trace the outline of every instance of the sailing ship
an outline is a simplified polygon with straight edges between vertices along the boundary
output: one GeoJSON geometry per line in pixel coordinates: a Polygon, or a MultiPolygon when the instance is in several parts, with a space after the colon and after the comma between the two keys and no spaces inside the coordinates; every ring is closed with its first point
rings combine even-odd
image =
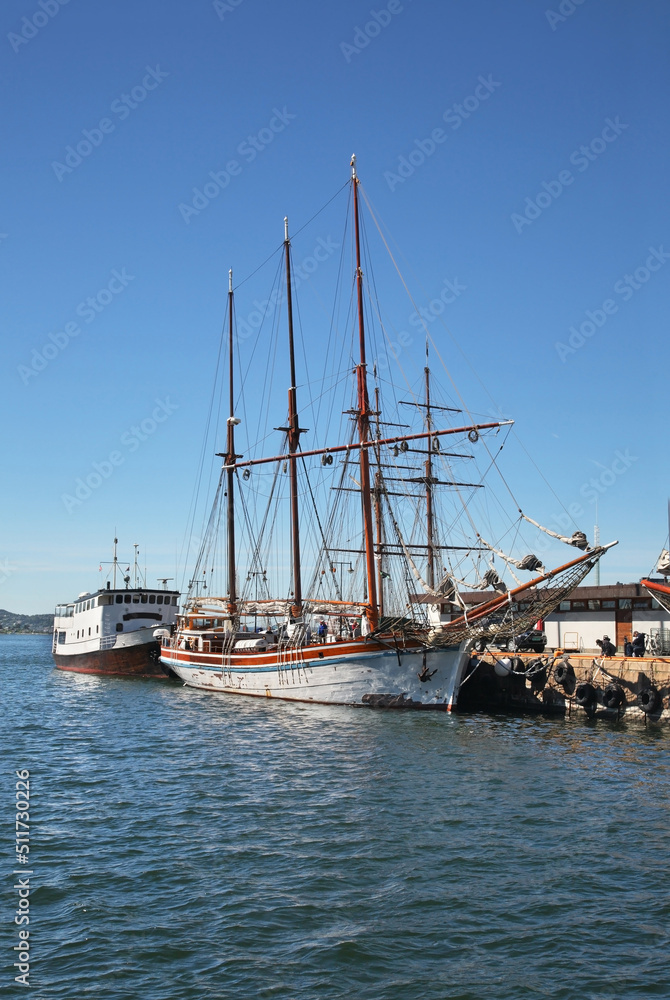
{"type": "Polygon", "coordinates": [[[350,350],[334,381],[353,378],[353,400],[345,412],[346,440],[303,450],[299,415],[290,237],[287,219],[281,253],[285,286],[280,297],[286,306],[289,383],[287,421],[279,430],[285,443],[277,455],[248,457],[238,454],[234,362],[235,335],[232,270],[229,274],[227,334],[229,416],[219,481],[185,604],[175,632],[162,640],[161,661],[166,668],[192,688],[305,702],[378,707],[450,710],[455,706],[460,683],[473,655],[502,634],[518,634],[546,616],[586,576],[609,546],[590,547],[582,532],[560,537],[520,511],[518,521],[529,523],[581,551],[578,556],[548,573],[534,554],[516,559],[472,529],[471,499],[484,486],[478,476],[463,480],[456,473],[459,463],[467,464],[480,444],[488,451],[487,436],[508,432],[512,420],[462,420],[460,408],[436,402],[427,354],[420,396],[396,402],[420,425],[387,423],[382,397],[386,389],[375,365],[369,366],[366,309],[373,301],[362,265],[361,187],[353,157],[350,190],[352,225],[351,311],[347,320],[350,350]],[[438,513],[440,491],[452,494],[469,536],[438,513]],[[494,590],[495,596],[469,611],[459,594],[462,586],[494,590]],[[289,523],[287,531],[279,522],[280,496],[289,523]],[[531,581],[522,584],[514,569],[531,571],[531,581]],[[515,580],[510,590],[495,566],[515,580]],[[214,580],[221,568],[223,584],[217,596],[214,580]],[[267,495],[267,505],[259,512],[260,493],[267,495]],[[473,564],[470,582],[464,578],[467,564],[473,564]]]}
{"type": "Polygon", "coordinates": [[[117,573],[121,573],[117,552],[118,541],[115,537],[111,574],[104,587],[93,591],[80,593],[76,600],[56,607],[54,617],[52,655],[58,669],[87,674],[145,676],[166,676],[160,664],[160,642],[162,637],[168,635],[175,624],[178,611],[179,592],[167,589],[168,577],[161,580],[162,588],[147,587],[138,565],[138,548],[136,544],[133,578],[128,567],[122,577],[124,588],[117,588],[117,573]]]}
{"type": "MultiPolygon", "coordinates": [[[[666,611],[670,613],[670,586],[669,582],[670,572],[670,550],[663,548],[656,566],[656,572],[661,575],[661,579],[654,579],[648,578],[642,579],[641,583],[647,591],[666,611]]],[[[668,523],[670,532],[670,500],[668,503],[668,523]]]]}

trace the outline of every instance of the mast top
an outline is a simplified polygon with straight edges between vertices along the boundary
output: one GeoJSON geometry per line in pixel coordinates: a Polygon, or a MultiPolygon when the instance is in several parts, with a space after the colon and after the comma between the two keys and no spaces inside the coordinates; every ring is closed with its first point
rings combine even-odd
{"type": "Polygon", "coordinates": [[[353,153],[350,164],[352,168],[352,179],[357,180],[356,163],[356,155],[353,153]]]}
{"type": "Polygon", "coordinates": [[[231,267],[229,270],[229,292],[232,293],[233,291],[233,280],[232,282],[233,271],[231,267]]]}
{"type": "Polygon", "coordinates": [[[285,233],[285,242],[289,242],[289,235],[288,220],[288,216],[284,217],[285,233]]]}

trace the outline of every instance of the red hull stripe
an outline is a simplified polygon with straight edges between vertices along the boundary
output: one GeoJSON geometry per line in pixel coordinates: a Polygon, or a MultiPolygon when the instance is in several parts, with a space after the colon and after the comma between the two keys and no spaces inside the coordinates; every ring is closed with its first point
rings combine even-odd
{"type": "MultiPolygon", "coordinates": [[[[395,651],[394,648],[371,643],[343,644],[326,644],[293,650],[280,656],[275,652],[257,652],[251,649],[247,653],[239,652],[225,657],[225,667],[247,667],[251,665],[289,668],[299,663],[319,662],[325,659],[341,659],[356,655],[369,655],[395,651]]],[[[163,660],[173,660],[188,664],[220,665],[222,660],[222,652],[210,653],[179,648],[163,647],[160,652],[163,660]]],[[[402,651],[416,652],[422,648],[419,644],[415,646],[407,645],[402,647],[402,651]]]]}

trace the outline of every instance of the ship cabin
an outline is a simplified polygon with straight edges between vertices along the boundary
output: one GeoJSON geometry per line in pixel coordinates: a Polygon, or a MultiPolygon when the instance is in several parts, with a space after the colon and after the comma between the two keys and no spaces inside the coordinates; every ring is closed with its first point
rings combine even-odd
{"type": "Polygon", "coordinates": [[[54,615],[53,653],[72,655],[114,647],[119,634],[160,626],[170,628],[174,625],[178,612],[179,592],[146,588],[115,590],[108,585],[106,589],[80,594],[74,602],[57,606],[54,615]]]}

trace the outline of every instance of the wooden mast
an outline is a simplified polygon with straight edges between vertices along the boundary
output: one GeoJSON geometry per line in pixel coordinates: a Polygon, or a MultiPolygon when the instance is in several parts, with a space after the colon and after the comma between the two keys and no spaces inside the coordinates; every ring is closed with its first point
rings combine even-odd
{"type": "Polygon", "coordinates": [[[296,377],[293,326],[290,252],[290,244],[288,228],[288,218],[284,217],[285,237],[284,241],[287,293],[290,375],[290,386],[288,394],[288,405],[289,415],[287,432],[289,459],[292,556],[293,607],[292,612],[294,617],[300,617],[302,613],[302,598],[300,554],[297,459],[301,431],[298,421],[296,391],[296,377]]]}
{"type": "Polygon", "coordinates": [[[227,438],[225,459],[227,480],[227,516],[228,594],[229,614],[234,615],[237,609],[236,577],[235,528],[234,497],[234,483],[236,455],[234,441],[234,427],[239,422],[234,415],[233,339],[233,297],[232,268],[229,272],[228,308],[229,316],[229,416],[227,422],[227,438]]]}
{"type": "MultiPolygon", "coordinates": [[[[430,588],[434,589],[435,584],[434,561],[434,534],[433,511],[433,483],[432,458],[433,440],[437,441],[437,438],[433,439],[430,434],[432,427],[432,420],[430,404],[430,370],[426,362],[425,372],[426,408],[426,428],[429,433],[427,440],[427,456],[425,466],[426,496],[426,516],[428,556],[427,565],[427,582],[430,588]]],[[[426,355],[428,355],[428,345],[426,345],[426,355]]]]}
{"type": "Polygon", "coordinates": [[[356,156],[351,159],[352,173],[355,231],[357,296],[359,335],[359,364],[356,369],[358,396],[358,424],[360,447],[360,465],[365,555],[366,561],[368,608],[367,617],[371,630],[377,626],[379,618],[377,599],[377,583],[375,571],[373,525],[371,499],[369,453],[366,445],[370,437],[370,411],[367,384],[367,375],[363,302],[363,291],[360,246],[358,188],[358,180],[356,170],[356,156]]]}
{"type": "MultiPolygon", "coordinates": [[[[375,455],[377,463],[377,469],[375,476],[374,496],[375,500],[376,546],[377,578],[379,609],[380,618],[384,616],[384,575],[382,559],[382,549],[384,542],[384,536],[382,512],[382,490],[381,453],[378,445],[375,449],[375,455]]],[[[376,439],[381,438],[379,389],[375,386],[376,439]]]]}

